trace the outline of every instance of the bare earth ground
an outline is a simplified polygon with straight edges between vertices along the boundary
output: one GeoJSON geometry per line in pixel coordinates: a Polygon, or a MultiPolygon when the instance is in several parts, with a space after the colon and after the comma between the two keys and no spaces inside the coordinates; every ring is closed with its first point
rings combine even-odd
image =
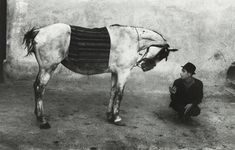
{"type": "Polygon", "coordinates": [[[109,124],[106,120],[105,114],[109,96],[110,79],[105,77],[99,79],[92,77],[85,77],[76,81],[61,81],[57,78],[52,79],[47,88],[45,95],[45,110],[52,128],[47,130],[40,130],[36,123],[35,117],[33,113],[34,107],[33,89],[32,88],[33,80],[22,80],[0,85],[0,150],[6,150],[16,149],[29,150],[34,149],[38,150],[51,149],[89,149],[94,150],[99,149],[103,150],[136,149],[150,149],[154,150],[163,149],[201,149],[206,150],[215,149],[219,150],[230,149],[235,149],[235,114],[234,110],[235,106],[235,97],[231,92],[232,89],[227,88],[223,85],[205,85],[204,90],[204,99],[201,105],[202,109],[201,115],[197,118],[193,118],[193,122],[185,124],[178,120],[177,115],[168,107],[169,101],[168,87],[169,83],[159,76],[153,81],[149,81],[141,80],[137,82],[131,79],[128,81],[125,93],[121,107],[121,114],[127,125],[122,127],[109,124]]]}

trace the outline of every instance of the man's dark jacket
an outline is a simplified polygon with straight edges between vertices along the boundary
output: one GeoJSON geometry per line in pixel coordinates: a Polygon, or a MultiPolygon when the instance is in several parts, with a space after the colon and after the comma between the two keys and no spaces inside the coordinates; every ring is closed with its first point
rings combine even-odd
{"type": "Polygon", "coordinates": [[[199,80],[195,78],[194,79],[194,83],[188,88],[187,89],[182,79],[180,78],[176,80],[175,80],[173,84],[176,88],[176,92],[175,94],[171,94],[171,100],[172,100],[170,104],[171,107],[175,105],[182,105],[184,106],[190,103],[192,103],[194,105],[199,105],[197,104],[201,103],[203,96],[203,83],[199,80]]]}

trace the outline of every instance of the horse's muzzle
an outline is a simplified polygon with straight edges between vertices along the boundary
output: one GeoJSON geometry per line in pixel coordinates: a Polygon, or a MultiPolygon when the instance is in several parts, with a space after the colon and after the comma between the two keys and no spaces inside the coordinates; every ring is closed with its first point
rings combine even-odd
{"type": "Polygon", "coordinates": [[[156,65],[155,61],[152,59],[147,59],[143,60],[143,62],[141,63],[141,67],[144,72],[148,71],[154,68],[156,65]]]}

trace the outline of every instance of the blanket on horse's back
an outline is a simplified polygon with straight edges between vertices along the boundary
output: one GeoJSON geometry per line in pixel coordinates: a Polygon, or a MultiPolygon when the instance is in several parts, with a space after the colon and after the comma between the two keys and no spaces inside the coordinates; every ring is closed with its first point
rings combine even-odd
{"type": "Polygon", "coordinates": [[[70,62],[77,66],[82,70],[87,71],[96,69],[97,73],[101,73],[108,68],[110,51],[110,37],[108,31],[106,27],[98,28],[92,28],[92,29],[76,26],[74,26],[70,25],[71,29],[71,38],[69,48],[68,58],[70,62]]]}

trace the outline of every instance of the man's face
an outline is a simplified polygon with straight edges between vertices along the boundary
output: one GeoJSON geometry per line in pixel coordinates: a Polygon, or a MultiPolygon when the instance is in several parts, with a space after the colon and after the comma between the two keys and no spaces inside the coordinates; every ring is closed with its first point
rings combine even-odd
{"type": "Polygon", "coordinates": [[[183,67],[180,74],[181,78],[182,79],[186,79],[191,76],[191,73],[188,73],[183,67]]]}

